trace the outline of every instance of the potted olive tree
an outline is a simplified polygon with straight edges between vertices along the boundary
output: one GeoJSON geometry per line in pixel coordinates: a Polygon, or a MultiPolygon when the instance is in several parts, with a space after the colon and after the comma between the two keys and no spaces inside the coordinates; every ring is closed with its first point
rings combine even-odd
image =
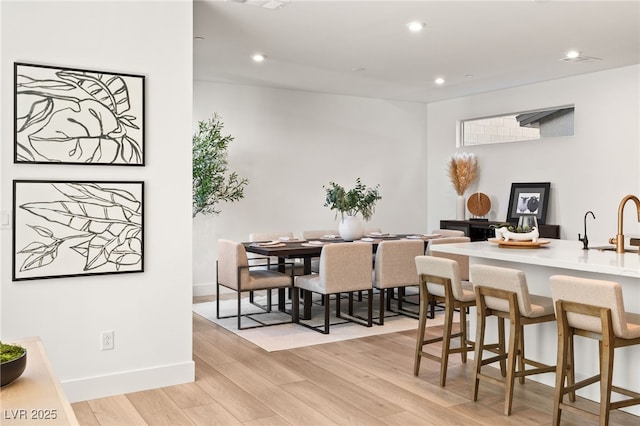
{"type": "Polygon", "coordinates": [[[341,219],[339,227],[339,231],[342,238],[347,241],[352,241],[361,237],[364,230],[363,224],[356,215],[359,213],[366,222],[372,217],[374,212],[376,203],[382,198],[379,191],[379,184],[372,188],[368,187],[361,182],[360,178],[357,178],[355,187],[349,190],[345,190],[343,186],[331,181],[328,186],[324,187],[326,191],[326,197],[324,206],[336,211],[340,213],[341,219]]]}
{"type": "Polygon", "coordinates": [[[221,210],[217,207],[220,202],[233,202],[244,198],[244,187],[249,183],[248,179],[239,177],[236,172],[229,172],[228,167],[227,154],[228,144],[235,139],[229,135],[224,136],[222,132],[224,125],[219,116],[215,114],[211,119],[199,121],[197,132],[193,135],[192,146],[193,179],[192,204],[192,216],[195,217],[198,213],[209,214],[219,214],[221,210]]]}

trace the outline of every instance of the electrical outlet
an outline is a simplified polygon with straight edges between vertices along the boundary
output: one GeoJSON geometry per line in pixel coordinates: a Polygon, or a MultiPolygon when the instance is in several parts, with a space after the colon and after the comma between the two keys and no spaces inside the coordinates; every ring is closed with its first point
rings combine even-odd
{"type": "Polygon", "coordinates": [[[101,349],[102,351],[107,350],[112,350],[114,347],[114,331],[112,330],[106,330],[108,331],[103,331],[101,334],[101,349]]]}

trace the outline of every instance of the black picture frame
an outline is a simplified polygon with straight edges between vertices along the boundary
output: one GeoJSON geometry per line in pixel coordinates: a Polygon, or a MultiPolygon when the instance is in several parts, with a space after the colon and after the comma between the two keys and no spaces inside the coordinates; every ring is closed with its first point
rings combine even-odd
{"type": "Polygon", "coordinates": [[[518,222],[520,216],[525,215],[535,214],[538,224],[545,224],[549,199],[550,185],[549,181],[540,183],[512,183],[507,216],[507,222],[518,222]]]}
{"type": "Polygon", "coordinates": [[[14,164],[62,164],[145,166],[145,76],[139,75],[14,62],[14,164]]]}
{"type": "Polygon", "coordinates": [[[13,221],[12,280],[15,281],[123,273],[144,272],[144,181],[73,181],[13,180],[13,221]]]}

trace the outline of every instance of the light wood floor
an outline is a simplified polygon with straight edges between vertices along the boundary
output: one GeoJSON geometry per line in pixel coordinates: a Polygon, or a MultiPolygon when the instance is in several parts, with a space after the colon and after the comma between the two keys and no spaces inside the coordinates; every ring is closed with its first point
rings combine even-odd
{"type": "MultiPolygon", "coordinates": [[[[196,382],[76,403],[73,407],[81,425],[306,425],[469,425],[548,425],[551,421],[553,388],[528,380],[524,385],[516,385],[512,416],[503,416],[503,390],[497,386],[481,382],[478,402],[470,401],[472,362],[461,365],[459,355],[451,357],[446,388],[438,386],[439,364],[423,358],[419,378],[412,375],[415,343],[415,331],[388,334],[347,341],[269,353],[195,314],[193,318],[193,354],[196,367],[196,382]]],[[[612,414],[611,425],[639,425],[640,418],[616,410],[612,414]]],[[[563,425],[584,425],[595,424],[569,413],[563,413],[563,425]]],[[[587,401],[580,402],[596,410],[597,404],[587,401]]],[[[428,332],[442,332],[435,327],[428,332]]]]}

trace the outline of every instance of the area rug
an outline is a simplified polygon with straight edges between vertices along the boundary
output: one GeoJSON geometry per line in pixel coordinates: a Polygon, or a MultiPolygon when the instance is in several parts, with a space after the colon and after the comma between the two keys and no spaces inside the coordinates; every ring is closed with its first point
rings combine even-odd
{"type": "MultiPolygon", "coordinates": [[[[401,315],[396,315],[390,312],[385,314],[384,326],[374,324],[371,328],[359,324],[350,322],[341,324],[331,325],[329,334],[323,334],[297,324],[289,323],[265,327],[242,330],[237,330],[237,317],[221,319],[216,319],[216,302],[210,302],[193,304],[193,312],[251,342],[269,352],[347,340],[369,336],[417,329],[418,321],[413,318],[401,315]]],[[[254,317],[266,323],[289,321],[291,316],[280,312],[276,311],[269,314],[261,314],[254,317]]],[[[220,300],[221,316],[230,315],[235,315],[237,308],[237,300],[220,300]]],[[[321,324],[323,320],[323,308],[316,300],[312,308],[312,319],[304,322],[313,325],[321,324]]],[[[250,303],[247,296],[241,300],[243,313],[259,313],[264,311],[250,303]]],[[[427,319],[427,327],[443,325],[443,312],[436,312],[435,319],[427,319]]],[[[331,301],[332,314],[331,318],[332,324],[340,319],[335,318],[335,301],[331,301]]],[[[365,303],[357,304],[354,313],[362,315],[365,303]]],[[[257,324],[247,317],[243,317],[243,327],[257,324]]],[[[266,297],[255,298],[256,303],[265,303],[266,297]]],[[[342,311],[346,311],[347,305],[346,299],[342,305],[342,311]]],[[[374,317],[376,313],[377,298],[374,302],[374,317]]],[[[291,309],[288,304],[287,310],[291,309]]]]}

